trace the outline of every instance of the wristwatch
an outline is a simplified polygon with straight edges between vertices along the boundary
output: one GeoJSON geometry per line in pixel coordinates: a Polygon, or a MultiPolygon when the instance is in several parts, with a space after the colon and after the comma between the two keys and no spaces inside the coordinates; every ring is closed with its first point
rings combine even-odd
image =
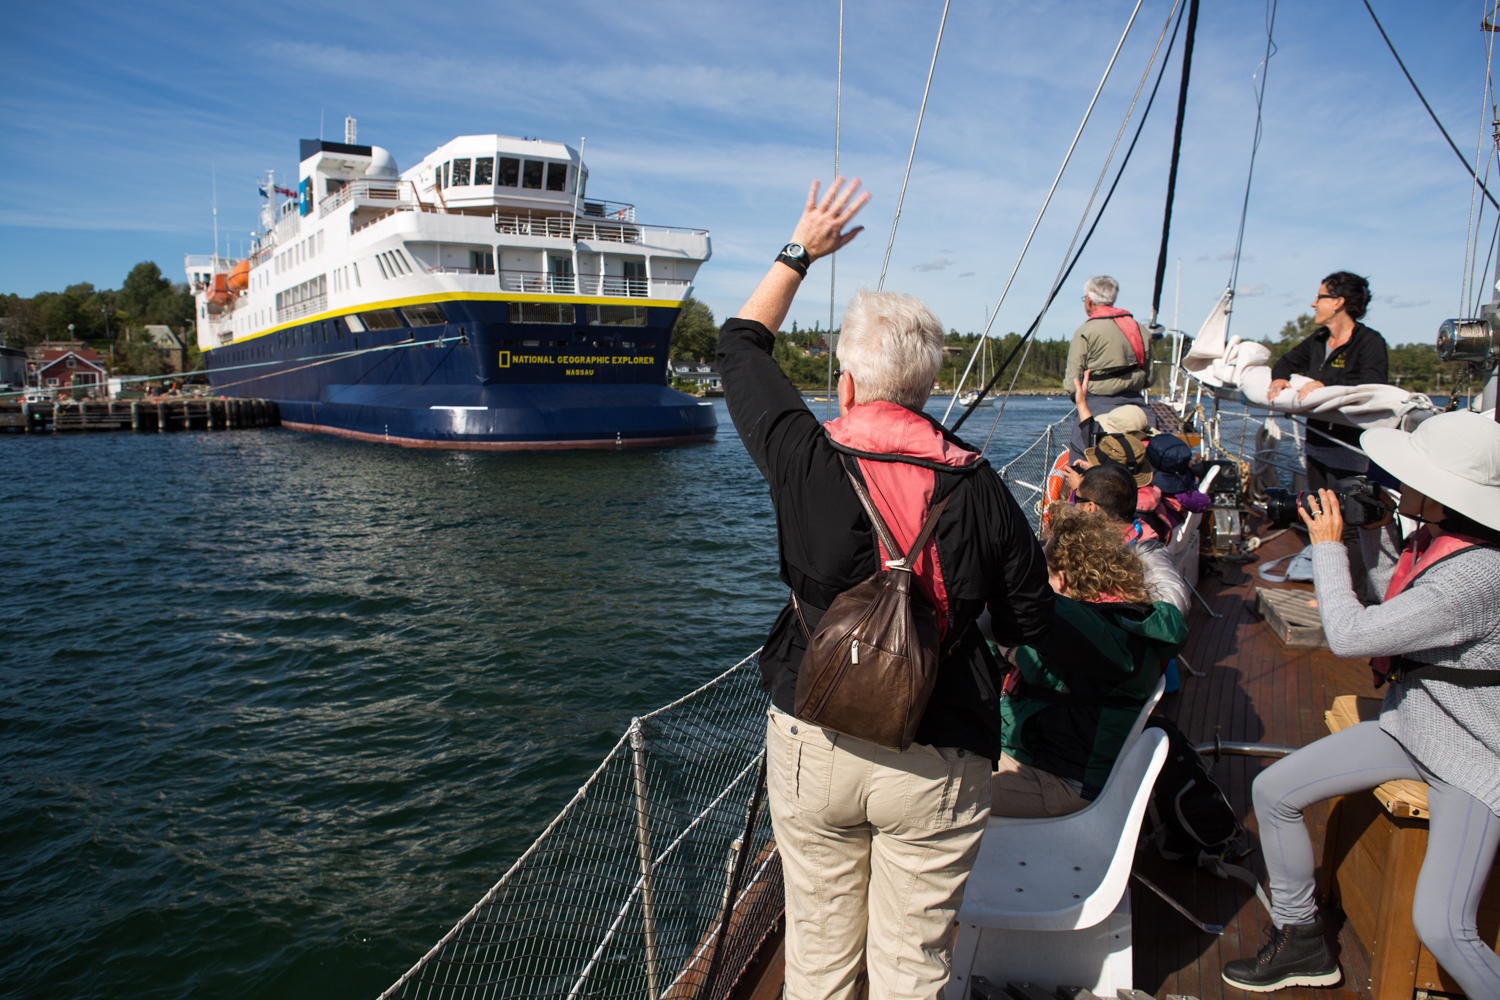
{"type": "Polygon", "coordinates": [[[789,243],[781,250],[776,259],[797,272],[800,276],[805,278],[811,260],[806,250],[802,245],[795,243],[789,243]]]}

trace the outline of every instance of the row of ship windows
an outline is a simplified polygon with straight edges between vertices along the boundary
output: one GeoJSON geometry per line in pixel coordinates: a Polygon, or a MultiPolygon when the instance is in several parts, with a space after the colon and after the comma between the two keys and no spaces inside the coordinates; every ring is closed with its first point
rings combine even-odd
{"type": "Polygon", "coordinates": [[[507,157],[498,157],[498,171],[496,171],[497,157],[458,158],[444,162],[435,169],[436,181],[441,188],[476,186],[489,187],[507,187],[573,193],[569,183],[570,169],[568,164],[507,157]]]}
{"type": "Polygon", "coordinates": [[[326,245],[325,232],[321,230],[294,244],[284,251],[274,257],[274,272],[279,274],[323,252],[326,245]]]}

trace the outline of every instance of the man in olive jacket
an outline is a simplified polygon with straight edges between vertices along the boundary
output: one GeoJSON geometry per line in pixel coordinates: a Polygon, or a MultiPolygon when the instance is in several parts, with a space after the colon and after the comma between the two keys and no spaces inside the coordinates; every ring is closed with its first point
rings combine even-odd
{"type": "Polygon", "coordinates": [[[940,992],[949,975],[953,925],[989,812],[991,765],[1001,752],[998,668],[974,622],[987,607],[1000,640],[1014,646],[1042,640],[1051,624],[1053,597],[1039,545],[1014,499],[982,456],[921,411],[941,361],[944,327],[926,306],[912,296],[861,292],[849,303],[839,344],[839,418],[824,427],[772,358],[775,335],[811,262],[840,248],[860,231],[843,229],[867,199],[838,179],[821,203],[814,182],[802,220],[750,300],[721,329],[718,357],[729,412],[748,452],[766,479],[776,514],[781,579],[793,593],[772,627],[759,662],[772,702],[767,729],[767,798],[784,871],[787,921],[785,998],[803,1000],[853,997],[861,968],[868,972],[870,997],[927,1000],[940,992]],[[898,545],[911,546],[932,503],[948,499],[932,535],[914,561],[914,587],[938,612],[940,639],[937,683],[911,745],[904,752],[826,730],[795,716],[797,677],[809,635],[836,596],[870,577],[893,554],[884,552],[848,476],[859,476],[898,545]]]}
{"type": "MultiPolygon", "coordinates": [[[[1084,383],[1084,372],[1090,373],[1086,382],[1090,406],[1096,418],[1121,406],[1135,404],[1145,409],[1143,391],[1152,384],[1148,339],[1143,329],[1128,311],[1115,307],[1119,284],[1112,277],[1101,275],[1090,278],[1084,287],[1083,306],[1089,318],[1073,335],[1065,365],[1063,386],[1071,388],[1076,382],[1084,383]]],[[[1085,450],[1094,443],[1085,439],[1081,424],[1076,426],[1069,448],[1069,463],[1083,461],[1085,450]]],[[[1148,423],[1154,426],[1151,412],[1147,410],[1148,423]]]]}

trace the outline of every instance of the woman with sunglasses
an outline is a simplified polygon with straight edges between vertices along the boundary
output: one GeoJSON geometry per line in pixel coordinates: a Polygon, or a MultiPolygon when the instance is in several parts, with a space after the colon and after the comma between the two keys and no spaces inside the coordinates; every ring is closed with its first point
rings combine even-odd
{"type": "MultiPolygon", "coordinates": [[[[1292,374],[1306,375],[1310,380],[1298,390],[1299,401],[1317,388],[1388,383],[1388,349],[1380,334],[1361,323],[1371,297],[1367,279],[1343,270],[1326,276],[1311,304],[1316,331],[1276,361],[1266,399],[1270,400],[1289,387],[1292,374]]],[[[1338,479],[1367,473],[1369,461],[1359,448],[1360,428],[1308,416],[1305,455],[1309,491],[1331,488],[1338,479]]],[[[1354,591],[1366,603],[1367,573],[1356,527],[1348,526],[1343,539],[1348,554],[1354,591]]]]}

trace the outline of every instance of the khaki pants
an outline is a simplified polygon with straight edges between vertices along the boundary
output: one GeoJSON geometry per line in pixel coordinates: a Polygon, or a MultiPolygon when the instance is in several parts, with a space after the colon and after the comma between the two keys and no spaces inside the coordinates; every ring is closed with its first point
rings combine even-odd
{"type": "Polygon", "coordinates": [[[1007,755],[1002,755],[992,779],[992,814],[998,816],[1032,818],[1067,815],[1081,810],[1090,804],[1070,786],[1054,775],[1022,763],[1007,755]]]}
{"type": "Polygon", "coordinates": [[[963,751],[914,744],[903,754],[828,731],[773,710],[767,726],[768,801],[785,875],[787,918],[785,999],[798,1000],[853,997],[860,969],[868,972],[870,1000],[927,1000],[939,996],[950,972],[952,928],[989,813],[991,761],[963,751]]]}

